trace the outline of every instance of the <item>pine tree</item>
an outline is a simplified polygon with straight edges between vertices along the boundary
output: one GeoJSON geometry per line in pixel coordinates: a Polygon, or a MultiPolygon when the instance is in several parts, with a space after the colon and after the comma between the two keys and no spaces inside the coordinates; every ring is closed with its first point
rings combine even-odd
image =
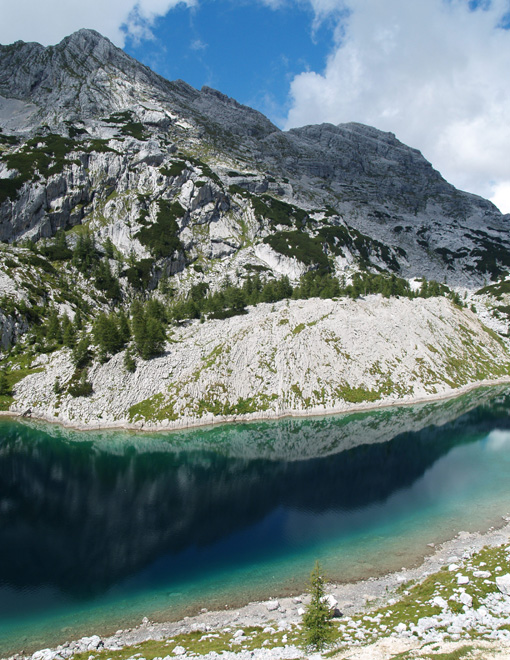
{"type": "Polygon", "coordinates": [[[73,252],[72,263],[81,273],[87,277],[90,275],[91,268],[98,261],[98,254],[95,245],[94,238],[89,231],[79,236],[73,252]]]}
{"type": "Polygon", "coordinates": [[[90,342],[87,336],[85,336],[75,345],[72,351],[72,357],[74,365],[79,369],[85,367],[90,361],[92,357],[89,348],[90,342]]]}
{"type": "Polygon", "coordinates": [[[117,353],[124,348],[126,341],[123,334],[119,330],[119,319],[114,313],[107,315],[101,312],[94,323],[93,330],[94,341],[98,345],[100,353],[100,361],[105,362],[108,354],[113,355],[117,353]]]}
{"type": "Polygon", "coordinates": [[[110,238],[108,236],[103,244],[103,247],[105,251],[105,253],[108,259],[113,259],[114,257],[114,247],[113,243],[110,238]]]}
{"type": "Polygon", "coordinates": [[[131,306],[131,331],[134,341],[135,349],[140,356],[146,341],[146,323],[143,305],[136,299],[131,306]]]}
{"type": "Polygon", "coordinates": [[[126,350],[124,357],[124,366],[126,370],[130,373],[134,373],[136,370],[136,363],[134,359],[132,351],[130,347],[129,346],[126,350]]]}
{"type": "Polygon", "coordinates": [[[131,337],[131,333],[128,319],[123,309],[121,309],[117,317],[117,325],[118,333],[123,345],[125,345],[129,341],[131,337]]]}
{"type": "Polygon", "coordinates": [[[164,348],[166,338],[163,325],[160,319],[154,317],[148,316],[146,322],[146,327],[147,339],[145,349],[142,355],[143,359],[148,359],[162,353],[164,348]]]}
{"type": "Polygon", "coordinates": [[[76,342],[76,332],[74,327],[66,313],[62,320],[62,339],[63,345],[69,348],[73,348],[76,342]]]}
{"type": "Polygon", "coordinates": [[[48,317],[48,320],[46,328],[46,338],[48,342],[54,341],[57,343],[61,343],[62,339],[62,330],[59,317],[57,311],[53,308],[52,308],[48,317]]]}
{"type": "Polygon", "coordinates": [[[159,354],[163,351],[166,337],[162,317],[164,313],[164,309],[162,305],[156,301],[149,301],[144,307],[139,301],[135,301],[131,308],[131,329],[134,341],[136,351],[142,358],[146,360],[159,354]]]}
{"type": "Polygon", "coordinates": [[[324,581],[321,572],[319,562],[317,561],[310,577],[310,585],[309,592],[311,596],[311,600],[307,607],[302,620],[306,644],[319,651],[321,651],[332,638],[333,626],[332,626],[330,609],[325,599],[324,581]]]}
{"type": "Polygon", "coordinates": [[[3,396],[7,396],[11,395],[11,389],[9,385],[6,373],[2,370],[1,372],[0,370],[0,395],[3,396]]]}
{"type": "Polygon", "coordinates": [[[73,320],[75,331],[78,332],[82,330],[83,326],[83,322],[82,315],[80,309],[77,309],[73,320]]]}
{"type": "Polygon", "coordinates": [[[121,297],[121,292],[119,280],[112,274],[108,259],[104,259],[99,264],[96,270],[95,283],[96,288],[104,292],[107,298],[111,300],[119,300],[121,297]]]}

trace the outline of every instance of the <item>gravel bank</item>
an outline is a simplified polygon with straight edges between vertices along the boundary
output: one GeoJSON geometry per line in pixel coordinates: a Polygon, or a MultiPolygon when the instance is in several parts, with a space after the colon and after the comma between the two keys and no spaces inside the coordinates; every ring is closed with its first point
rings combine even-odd
{"type": "MultiPolygon", "coordinates": [[[[290,630],[300,622],[307,595],[295,597],[251,603],[240,609],[210,612],[204,611],[195,617],[188,617],[178,622],[154,623],[145,618],[139,625],[129,629],[116,631],[115,635],[102,638],[96,635],[68,642],[54,649],[45,649],[28,656],[11,656],[16,660],[23,658],[34,660],[64,660],[84,651],[94,653],[103,648],[115,651],[149,640],[161,640],[196,631],[206,634],[227,629],[232,630],[232,643],[240,643],[241,648],[221,655],[208,654],[207,660],[220,657],[224,660],[236,660],[276,658],[287,659],[305,656],[304,651],[289,644],[278,648],[247,651],[242,649],[242,636],[235,632],[251,626],[260,626],[276,633],[290,630]]],[[[361,613],[367,614],[398,600],[397,592],[405,583],[421,580],[457,560],[462,567],[462,562],[469,564],[471,556],[486,546],[498,546],[510,544],[510,517],[506,517],[498,529],[491,528],[486,534],[461,532],[453,539],[435,548],[420,566],[351,584],[329,584],[327,590],[338,602],[338,608],[341,612],[340,625],[348,624],[351,619],[361,613]]],[[[428,627],[423,624],[423,633],[419,636],[409,634],[409,630],[397,629],[391,635],[368,645],[362,636],[354,640],[352,646],[339,652],[339,657],[363,660],[391,658],[398,653],[412,651],[416,657],[432,643],[439,649],[456,649],[462,641],[434,639],[434,625],[428,627]]],[[[510,644],[510,640],[498,639],[482,644],[486,656],[472,656],[490,658],[493,651],[503,651],[510,644]]],[[[498,607],[504,615],[507,609],[510,623],[510,595],[502,595],[498,600],[498,607]]],[[[169,657],[187,657],[185,649],[172,649],[170,644],[169,657]]],[[[480,631],[486,630],[487,621],[480,618],[480,631]]],[[[476,618],[473,614],[471,625],[477,627],[476,618]]],[[[508,565],[503,568],[503,574],[508,569],[508,565]]],[[[499,658],[510,657],[499,654],[499,658]]]]}

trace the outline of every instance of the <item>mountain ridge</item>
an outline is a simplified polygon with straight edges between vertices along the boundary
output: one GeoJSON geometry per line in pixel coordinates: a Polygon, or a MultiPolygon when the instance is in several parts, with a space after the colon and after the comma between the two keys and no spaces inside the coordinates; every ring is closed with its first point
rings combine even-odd
{"type": "MultiPolygon", "coordinates": [[[[206,86],[200,92],[182,81],[169,82],[134,60],[96,32],[81,30],[52,48],[22,43],[0,48],[0,95],[4,95],[3,108],[0,101],[0,123],[6,129],[15,121],[5,108],[14,101],[26,104],[27,113],[36,101],[42,106],[30,114],[31,120],[18,107],[15,116],[22,124],[17,128],[32,133],[46,123],[50,129],[64,135],[77,131],[97,137],[105,137],[105,126],[98,121],[108,113],[132,112],[134,122],[152,126],[151,133],[157,139],[168,138],[167,127],[185,123],[192,143],[201,143],[212,161],[227,157],[231,161],[240,159],[264,176],[280,179],[277,194],[308,209],[314,206],[333,207],[341,218],[363,233],[382,235],[388,247],[400,245],[409,254],[409,260],[400,259],[400,269],[406,276],[421,275],[411,264],[426,260],[423,252],[439,256],[425,275],[438,271],[453,282],[468,278],[458,277],[459,263],[472,279],[480,269],[477,265],[494,248],[503,255],[507,266],[510,243],[507,239],[508,220],[487,200],[454,190],[418,151],[402,144],[391,134],[358,124],[306,126],[283,132],[259,113],[206,86]],[[45,65],[44,76],[33,62],[19,69],[19,59],[27,48],[36,50],[45,65]],[[449,236],[444,220],[450,225],[466,223],[460,244],[454,232],[449,236]],[[78,72],[69,63],[76,67],[75,52],[86,53],[90,40],[94,45],[92,58],[78,59],[78,72]],[[49,78],[54,84],[49,88],[42,83],[49,78]],[[290,186],[281,185],[282,179],[290,179],[290,186]],[[485,231],[489,220],[493,228],[492,232],[485,231]],[[367,205],[360,213],[359,205],[367,205]]],[[[265,180],[254,182],[244,180],[240,184],[252,193],[272,193],[265,180]]],[[[178,144],[189,146],[190,141],[172,134],[178,144]]],[[[489,278],[499,270],[495,263],[489,278]]]]}
{"type": "MultiPolygon", "coordinates": [[[[182,81],[166,81],[94,31],[81,30],[52,47],[20,43],[0,47],[0,297],[1,340],[10,388],[3,405],[16,411],[26,406],[39,411],[37,390],[48,386],[47,377],[27,373],[28,395],[20,375],[19,361],[52,374],[59,409],[51,409],[58,419],[65,407],[78,416],[96,388],[101,391],[101,363],[121,374],[123,369],[148,370],[151,387],[158,368],[155,356],[176,350],[170,339],[183,326],[215,322],[239,316],[249,321],[243,332],[255,334],[260,302],[268,322],[281,299],[338,299],[366,297],[373,312],[382,313],[376,294],[390,299],[400,324],[418,323],[426,301],[400,306],[392,298],[450,298],[453,304],[442,308],[453,329],[472,322],[453,323],[457,307],[469,306],[489,329],[477,325],[479,341],[488,345],[493,331],[500,333],[493,359],[475,352],[468,358],[476,367],[463,385],[498,376],[507,361],[508,321],[510,317],[510,216],[503,216],[490,201],[454,189],[417,150],[405,145],[393,135],[358,123],[313,125],[282,131],[260,113],[206,86],[199,91],[182,81]]],[[[264,383],[273,382],[270,368],[249,392],[225,386],[208,393],[191,381],[188,393],[199,400],[209,398],[208,407],[181,411],[184,416],[224,415],[240,400],[251,401],[249,415],[272,403],[264,398],[264,383]]],[[[368,367],[363,376],[342,362],[338,366],[346,385],[337,383],[320,410],[341,409],[354,390],[380,401],[386,396],[368,367]]],[[[409,351],[430,365],[435,377],[418,368],[420,382],[442,392],[447,364],[453,374],[465,373],[463,346],[441,356],[423,355],[418,343],[409,351]]],[[[310,391],[297,401],[294,381],[283,379],[285,392],[273,391],[280,403],[292,400],[291,412],[315,409],[318,398],[310,391]]],[[[329,353],[326,316],[314,318],[320,333],[318,365],[326,365],[329,353]]],[[[304,355],[300,329],[284,335],[290,354],[304,355]]],[[[164,388],[145,392],[166,408],[173,395],[164,388]]],[[[118,400],[105,415],[127,414],[118,400]]],[[[402,384],[391,400],[401,400],[406,386],[402,384]]],[[[210,378],[230,383],[219,371],[210,378]]],[[[372,328],[378,337],[385,333],[383,325],[372,328]]],[[[397,360],[406,361],[407,349],[402,348],[397,360]]],[[[143,402],[129,399],[130,408],[143,402]]]]}

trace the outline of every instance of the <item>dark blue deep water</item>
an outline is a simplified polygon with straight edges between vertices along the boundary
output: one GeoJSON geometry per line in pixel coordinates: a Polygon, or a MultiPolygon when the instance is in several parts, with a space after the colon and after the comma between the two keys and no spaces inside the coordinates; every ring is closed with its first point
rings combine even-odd
{"type": "Polygon", "coordinates": [[[427,543],[453,537],[459,530],[484,530],[510,512],[510,388],[494,388],[475,391],[458,399],[412,407],[401,407],[343,416],[219,426],[166,434],[139,435],[126,432],[79,432],[33,422],[0,421],[0,655],[52,645],[86,634],[102,634],[140,622],[142,618],[175,619],[205,608],[236,606],[254,599],[302,591],[315,559],[319,559],[331,580],[354,580],[415,563],[428,552],[427,543]]]}

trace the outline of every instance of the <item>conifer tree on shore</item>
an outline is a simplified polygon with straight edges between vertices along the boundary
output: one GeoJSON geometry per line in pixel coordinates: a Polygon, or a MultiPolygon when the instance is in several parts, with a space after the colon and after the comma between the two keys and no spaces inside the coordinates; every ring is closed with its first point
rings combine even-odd
{"type": "Polygon", "coordinates": [[[321,574],[320,563],[316,561],[315,567],[311,574],[309,591],[311,599],[303,616],[303,626],[306,645],[311,647],[319,651],[323,650],[327,643],[332,640],[333,626],[332,626],[330,609],[325,599],[324,579],[321,574]]]}

